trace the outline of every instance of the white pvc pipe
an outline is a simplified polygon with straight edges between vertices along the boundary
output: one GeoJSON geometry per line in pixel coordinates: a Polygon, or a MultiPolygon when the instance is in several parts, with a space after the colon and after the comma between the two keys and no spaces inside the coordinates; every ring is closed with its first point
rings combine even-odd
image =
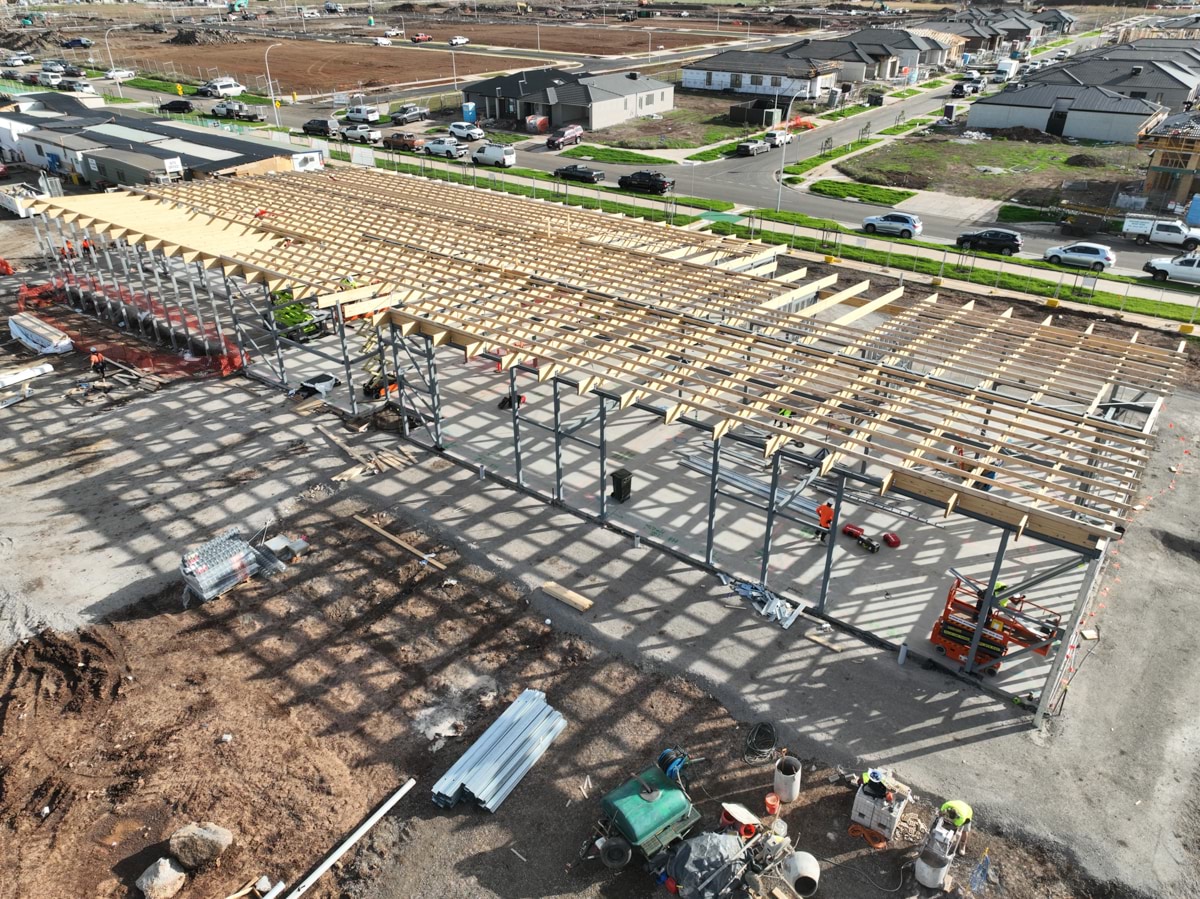
{"type": "MultiPolygon", "coordinates": [[[[289,892],[284,899],[296,899],[305,893],[351,848],[388,812],[408,793],[415,784],[415,779],[411,778],[400,788],[347,838],[303,881],[289,892]]],[[[278,885],[268,897],[277,895],[278,885]]]]}
{"type": "Polygon", "coordinates": [[[287,887],[283,881],[279,881],[262,899],[276,899],[283,893],[281,892],[287,887]]]}

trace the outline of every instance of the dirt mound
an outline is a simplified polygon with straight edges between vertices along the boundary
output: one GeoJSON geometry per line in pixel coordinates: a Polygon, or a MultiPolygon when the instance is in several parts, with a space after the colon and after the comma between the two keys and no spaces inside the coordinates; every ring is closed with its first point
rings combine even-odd
{"type": "Polygon", "coordinates": [[[241,36],[214,29],[179,29],[173,37],[167,39],[164,43],[176,45],[218,45],[244,43],[245,39],[241,36]]]}
{"type": "Polygon", "coordinates": [[[51,30],[18,29],[20,30],[0,30],[0,47],[9,50],[21,52],[36,52],[59,47],[63,39],[61,33],[51,30]]]}
{"type": "Polygon", "coordinates": [[[1098,168],[1103,167],[1107,164],[1103,159],[1089,154],[1078,154],[1070,157],[1065,160],[1066,164],[1072,166],[1079,167],[1098,168]]]}
{"type": "Polygon", "coordinates": [[[16,722],[43,715],[55,717],[65,714],[78,714],[107,706],[115,700],[127,668],[121,644],[103,630],[91,630],[73,634],[61,634],[48,628],[41,633],[12,647],[3,663],[0,708],[0,736],[8,736],[16,722]]]}

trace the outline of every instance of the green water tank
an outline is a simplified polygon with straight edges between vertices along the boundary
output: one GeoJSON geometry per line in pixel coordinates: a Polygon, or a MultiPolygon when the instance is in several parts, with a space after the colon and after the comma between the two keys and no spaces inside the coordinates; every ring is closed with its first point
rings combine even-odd
{"type": "Polygon", "coordinates": [[[656,766],[651,766],[640,773],[639,777],[630,780],[604,797],[601,802],[602,812],[620,834],[645,855],[650,857],[672,842],[693,826],[699,818],[685,792],[656,766]],[[646,786],[658,792],[654,799],[645,798],[646,786]]]}
{"type": "Polygon", "coordinates": [[[369,16],[367,22],[368,27],[372,27],[375,25],[375,21],[373,17],[374,16],[369,16]]]}

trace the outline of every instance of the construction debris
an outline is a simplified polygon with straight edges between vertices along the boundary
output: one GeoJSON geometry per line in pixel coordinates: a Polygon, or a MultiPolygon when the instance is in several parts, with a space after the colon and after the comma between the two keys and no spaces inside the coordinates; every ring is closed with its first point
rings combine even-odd
{"type": "Polygon", "coordinates": [[[446,570],[446,566],[434,558],[433,554],[426,554],[414,546],[399,538],[384,529],[361,516],[355,514],[354,519],[387,539],[391,542],[418,557],[423,564],[430,565],[437,569],[442,571],[446,570]]]}
{"type": "Polygon", "coordinates": [[[565,588],[553,581],[547,581],[542,586],[542,590],[552,597],[580,611],[587,611],[593,606],[593,601],[572,590],[565,588]]]}
{"type": "Polygon", "coordinates": [[[500,716],[433,787],[433,802],[445,808],[453,808],[464,796],[471,799],[490,812],[494,813],[567,724],[565,718],[546,703],[545,693],[530,689],[525,691],[500,716]]]}
{"type": "MultiPolygon", "coordinates": [[[[782,598],[761,586],[742,581],[734,581],[730,585],[733,593],[749,601],[760,615],[770,621],[778,622],[785,631],[792,625],[806,607],[802,604],[795,601],[782,598]]],[[[727,583],[728,579],[723,577],[722,582],[727,583]]]]}
{"type": "Polygon", "coordinates": [[[141,890],[146,899],[171,899],[184,887],[188,873],[172,859],[164,857],[159,859],[147,868],[135,882],[136,887],[141,890]]]}

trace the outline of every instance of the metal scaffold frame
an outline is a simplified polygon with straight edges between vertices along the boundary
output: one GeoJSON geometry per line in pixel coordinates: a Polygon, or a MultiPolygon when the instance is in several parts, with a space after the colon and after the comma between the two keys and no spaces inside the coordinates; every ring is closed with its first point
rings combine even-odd
{"type": "MultiPolygon", "coordinates": [[[[1007,597],[995,585],[1009,540],[1026,536],[1070,552],[1088,568],[1072,620],[1033,649],[1058,647],[1037,710],[1044,717],[1059,696],[1061,673],[1107,544],[1123,532],[1137,494],[1161,404],[1181,365],[1182,353],[1064,327],[939,302],[937,295],[910,297],[900,288],[867,298],[869,281],[841,285],[836,275],[809,280],[804,266],[772,278],[780,248],[370,170],[194,182],[97,197],[54,198],[38,204],[48,223],[38,236],[52,263],[70,269],[91,263],[144,294],[171,289],[179,313],[184,299],[172,259],[194,267],[217,313],[208,271],[219,272],[239,346],[268,367],[267,382],[292,387],[285,359],[302,345],[278,326],[274,312],[290,302],[332,314],[341,353],[302,348],[343,368],[352,414],[358,414],[353,369],[366,361],[380,377],[385,404],[399,411],[403,436],[445,453],[438,348],[494,361],[508,381],[514,476],[491,474],[548,502],[564,505],[564,443],[578,441],[595,453],[596,506],[572,511],[608,526],[609,416],[631,408],[699,430],[712,442],[709,461],[688,463],[709,476],[704,555],[690,560],[713,568],[718,499],[732,498],[766,512],[760,579],[766,585],[776,521],[811,523],[813,504],[778,488],[785,463],[831,486],[836,530],[847,489],[903,497],[995,526],[1001,534],[993,575],[980,596],[981,622],[1007,597]],[[553,432],[554,479],[548,496],[527,485],[523,427],[553,432]],[[730,443],[758,450],[769,467],[769,485],[744,496],[721,464],[730,443]],[[594,396],[598,441],[589,440],[562,421],[562,391],[594,396]],[[553,424],[535,421],[521,413],[518,377],[551,387],[553,424]],[[95,234],[92,259],[57,258],[51,221],[59,234],[95,234]],[[238,314],[239,303],[261,320],[268,343],[255,340],[238,314]],[[347,324],[357,320],[366,338],[360,353],[347,340],[347,324]],[[139,262],[149,254],[152,286],[142,265],[127,265],[130,249],[139,262]]],[[[827,616],[834,545],[829,540],[814,616],[827,616]]],[[[984,668],[977,631],[960,674],[970,676],[984,668]]],[[[188,278],[193,310],[201,316],[194,283],[188,278]]]]}

